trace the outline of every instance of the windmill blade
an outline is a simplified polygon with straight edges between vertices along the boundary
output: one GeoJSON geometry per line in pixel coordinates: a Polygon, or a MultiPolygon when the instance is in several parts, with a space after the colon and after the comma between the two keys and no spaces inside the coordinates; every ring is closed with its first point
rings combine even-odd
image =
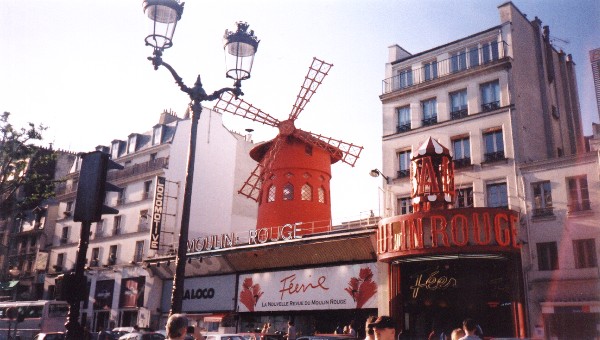
{"type": "Polygon", "coordinates": [[[213,109],[218,112],[227,112],[267,125],[277,127],[280,122],[275,118],[241,99],[235,97],[227,91],[220,96],[213,109]]]}
{"type": "Polygon", "coordinates": [[[324,149],[333,154],[339,153],[341,151],[340,157],[342,162],[346,163],[353,167],[360,156],[363,149],[363,147],[332,138],[309,132],[306,132],[299,129],[295,131],[294,136],[295,136],[311,144],[324,149]]]}
{"type": "Polygon", "coordinates": [[[313,61],[310,67],[299,92],[295,103],[289,116],[289,120],[295,120],[302,111],[326,76],[333,65],[313,57],[313,61]]]}
{"type": "Polygon", "coordinates": [[[285,137],[278,136],[274,140],[272,146],[263,159],[263,164],[259,163],[241,188],[238,192],[243,195],[258,202],[260,198],[260,193],[265,176],[267,176],[271,173],[271,169],[273,162],[279,151],[285,137]]]}
{"type": "Polygon", "coordinates": [[[262,180],[261,182],[262,165],[259,163],[253,171],[245,182],[242,187],[238,192],[240,194],[254,200],[258,202],[260,195],[261,186],[262,180]]]}

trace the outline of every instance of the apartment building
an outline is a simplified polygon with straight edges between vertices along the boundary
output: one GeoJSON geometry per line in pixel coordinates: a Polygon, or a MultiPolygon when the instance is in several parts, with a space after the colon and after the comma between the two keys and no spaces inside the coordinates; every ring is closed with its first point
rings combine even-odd
{"type": "MultiPolygon", "coordinates": [[[[183,119],[170,112],[163,112],[157,125],[147,132],[129,134],[127,138],[112,140],[108,146],[97,146],[97,150],[109,153],[112,160],[124,166],[123,170],[112,170],[107,174],[111,183],[123,188],[122,192],[107,192],[106,205],[120,210],[117,215],[104,215],[100,222],[92,223],[86,268],[90,298],[83,302],[81,321],[95,331],[100,327],[129,326],[152,327],[157,328],[159,320],[158,311],[164,282],[150,273],[143,267],[143,261],[153,257],[175,253],[183,194],[190,126],[188,114],[183,119]],[[150,218],[153,213],[154,193],[159,178],[164,181],[162,223],[159,248],[150,247],[150,218]]],[[[190,222],[190,236],[208,234],[217,228],[225,232],[255,225],[257,209],[233,189],[239,187],[256,163],[250,159],[248,152],[253,145],[249,138],[230,131],[223,126],[221,114],[205,109],[199,124],[196,163],[196,177],[193,190],[194,205],[190,222]]],[[[80,235],[80,224],[73,221],[77,185],[81,163],[78,159],[72,166],[64,186],[57,196],[59,203],[59,216],[53,237],[53,245],[49,260],[50,268],[45,284],[48,297],[53,298],[56,275],[73,269],[80,235]]]]}
{"type": "MultiPolygon", "coordinates": [[[[519,266],[524,273],[514,273],[512,280],[522,281],[523,299],[502,301],[479,301],[475,294],[471,303],[481,305],[479,315],[461,315],[479,318],[486,336],[507,336],[488,330],[510,329],[509,336],[553,337],[578,332],[595,332],[599,320],[598,265],[592,230],[573,226],[582,223],[589,226],[598,207],[592,192],[597,189],[598,171],[598,154],[586,154],[573,62],[570,56],[552,46],[549,27],[536,17],[531,21],[511,1],[498,6],[500,25],[413,55],[398,45],[391,45],[382,88],[383,148],[382,172],[386,177],[386,191],[394,198],[390,208],[397,216],[412,213],[411,158],[430,136],[451,151],[454,165],[454,208],[482,207],[510,209],[521,214],[517,237],[522,245],[519,266]],[[549,294],[551,290],[580,276],[592,290],[586,296],[549,294]],[[576,313],[583,310],[593,322],[584,326],[551,313],[576,313]],[[555,259],[558,254],[558,266],[540,270],[538,260],[542,255],[555,259]],[[545,197],[544,192],[552,190],[554,209],[544,210],[537,202],[545,197]],[[497,317],[501,308],[511,308],[513,318],[524,315],[524,320],[509,320],[497,317]],[[568,251],[578,251],[578,259],[574,259],[568,251]],[[562,239],[565,230],[570,230],[569,238],[562,239]],[[584,261],[583,268],[577,267],[577,261],[584,261]]],[[[390,310],[390,314],[399,313],[406,333],[417,337],[428,334],[436,326],[410,322],[420,315],[435,315],[440,319],[448,310],[469,312],[455,307],[452,300],[419,304],[408,296],[393,296],[389,299],[396,302],[399,310],[390,310]]],[[[452,260],[433,256],[418,259],[434,267],[448,268],[461,258],[461,249],[444,249],[454,256],[452,260]]],[[[390,264],[390,273],[398,272],[398,280],[405,280],[413,276],[395,267],[412,260],[411,255],[390,264]]],[[[480,256],[499,256],[489,253],[480,256]]]]}

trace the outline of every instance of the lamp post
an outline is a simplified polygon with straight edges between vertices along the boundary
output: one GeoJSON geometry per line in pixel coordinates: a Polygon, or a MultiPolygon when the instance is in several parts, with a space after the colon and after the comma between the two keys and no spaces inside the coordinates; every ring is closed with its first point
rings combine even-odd
{"type": "MultiPolygon", "coordinates": [[[[370,174],[371,177],[378,177],[381,175],[385,181],[385,189],[377,188],[383,192],[384,200],[384,216],[382,217],[389,217],[391,208],[390,200],[388,196],[391,196],[389,190],[390,178],[382,173],[379,169],[376,168],[371,170],[369,174],[370,174]]],[[[381,212],[379,214],[381,217],[381,212]]],[[[378,194],[378,198],[379,200],[379,196],[378,194]]],[[[381,206],[381,204],[378,205],[381,206]]]]}
{"type": "Polygon", "coordinates": [[[199,74],[193,87],[187,87],[172,66],[162,60],[162,54],[165,49],[172,47],[172,41],[177,23],[181,18],[183,11],[183,5],[177,0],[145,0],[143,4],[144,12],[152,21],[152,32],[145,38],[146,44],[154,47],[153,56],[148,58],[154,66],[156,71],[161,65],[168,69],[181,90],[189,95],[191,101],[190,106],[192,112],[184,195],[177,254],[175,263],[176,267],[172,293],[170,315],[182,312],[182,303],[189,227],[196,147],[196,138],[199,119],[202,111],[202,102],[217,100],[224,92],[230,92],[236,97],[243,95],[241,88],[241,81],[250,78],[253,61],[259,42],[253,31],[248,31],[249,24],[242,22],[238,22],[236,31],[225,31],[224,40],[224,48],[227,67],[226,77],[234,80],[234,86],[220,89],[208,95],[203,88],[200,75],[199,74]]]}

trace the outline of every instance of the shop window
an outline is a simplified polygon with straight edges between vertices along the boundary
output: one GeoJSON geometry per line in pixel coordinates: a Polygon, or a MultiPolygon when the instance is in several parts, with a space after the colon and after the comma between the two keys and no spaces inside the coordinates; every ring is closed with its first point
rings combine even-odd
{"type": "Polygon", "coordinates": [[[324,203],[326,202],[325,197],[325,189],[323,187],[319,187],[318,190],[318,202],[320,203],[324,203]]]}
{"type": "Polygon", "coordinates": [[[590,268],[597,267],[595,240],[593,239],[581,239],[579,240],[573,240],[573,246],[575,263],[575,267],[579,269],[582,268],[590,268]]]}
{"type": "Polygon", "coordinates": [[[276,193],[276,187],[273,185],[271,185],[268,190],[267,202],[273,202],[275,201],[276,193]]]}
{"type": "Polygon", "coordinates": [[[537,245],[538,265],[538,269],[541,271],[557,270],[559,268],[558,263],[558,257],[557,246],[556,242],[546,242],[542,243],[538,243],[537,245]]]}
{"type": "Polygon", "coordinates": [[[578,176],[576,177],[571,177],[567,178],[568,198],[568,211],[573,212],[582,211],[591,209],[589,196],[588,185],[586,176],[578,176]]]}
{"type": "Polygon", "coordinates": [[[294,186],[290,183],[286,183],[283,188],[283,199],[284,201],[289,200],[293,200],[294,198],[294,186]]]}
{"type": "Polygon", "coordinates": [[[551,185],[550,181],[542,181],[540,182],[532,183],[533,197],[533,216],[536,217],[545,216],[549,216],[553,215],[552,196],[551,189],[551,185]]]}
{"type": "Polygon", "coordinates": [[[301,189],[301,200],[306,201],[311,201],[312,199],[312,187],[307,183],[303,185],[301,189]]]}
{"type": "Polygon", "coordinates": [[[412,201],[410,197],[402,197],[397,199],[397,207],[398,211],[397,214],[400,215],[409,214],[413,212],[413,210],[412,201]]]}

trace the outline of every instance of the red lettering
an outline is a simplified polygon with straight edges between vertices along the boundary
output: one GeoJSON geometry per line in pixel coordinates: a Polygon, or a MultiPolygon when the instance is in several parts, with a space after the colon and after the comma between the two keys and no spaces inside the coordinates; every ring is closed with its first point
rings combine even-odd
{"type": "Polygon", "coordinates": [[[466,246],[469,240],[468,229],[468,222],[467,217],[461,214],[457,214],[452,217],[451,224],[451,229],[452,243],[458,246],[466,246]]]}
{"type": "Polygon", "coordinates": [[[407,242],[407,247],[410,247],[412,249],[423,248],[424,245],[423,240],[423,232],[422,218],[410,220],[410,232],[408,241],[411,243],[407,242]]]}
{"type": "Polygon", "coordinates": [[[510,246],[510,233],[508,225],[508,216],[504,213],[498,213],[495,217],[494,226],[496,241],[498,245],[503,246],[510,246]]]}
{"type": "Polygon", "coordinates": [[[479,213],[473,213],[474,240],[477,245],[486,245],[490,243],[491,239],[491,227],[490,222],[489,213],[483,213],[483,234],[484,240],[481,239],[482,234],[482,230],[479,221],[479,213]]]}
{"type": "Polygon", "coordinates": [[[288,293],[290,295],[301,292],[305,292],[309,289],[315,289],[319,288],[324,290],[328,290],[330,288],[323,286],[326,280],[326,276],[321,276],[317,279],[317,283],[315,284],[310,283],[306,284],[298,284],[294,282],[297,275],[293,274],[289,276],[284,278],[279,282],[282,282],[282,287],[279,291],[281,294],[281,299],[283,299],[284,293],[288,293]]]}
{"type": "Polygon", "coordinates": [[[439,193],[438,181],[436,173],[433,168],[430,157],[423,157],[421,163],[421,170],[419,171],[418,182],[418,194],[439,193]]]}
{"type": "Polygon", "coordinates": [[[443,245],[447,247],[449,246],[448,237],[446,230],[447,225],[446,218],[440,215],[431,215],[431,233],[432,247],[438,247],[438,235],[441,235],[442,239],[443,245]],[[439,223],[439,229],[438,226],[438,221],[439,223]]]}

